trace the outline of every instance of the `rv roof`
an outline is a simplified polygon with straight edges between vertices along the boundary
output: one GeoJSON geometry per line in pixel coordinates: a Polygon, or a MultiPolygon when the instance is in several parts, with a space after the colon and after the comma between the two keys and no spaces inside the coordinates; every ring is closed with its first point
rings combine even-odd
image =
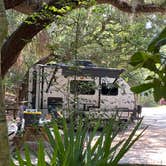
{"type": "Polygon", "coordinates": [[[79,67],[75,68],[70,66],[61,66],[62,70],[62,74],[65,76],[72,76],[76,74],[79,76],[87,76],[102,77],[108,77],[115,78],[119,77],[119,76],[123,71],[124,73],[124,69],[107,68],[101,67],[79,67]]]}

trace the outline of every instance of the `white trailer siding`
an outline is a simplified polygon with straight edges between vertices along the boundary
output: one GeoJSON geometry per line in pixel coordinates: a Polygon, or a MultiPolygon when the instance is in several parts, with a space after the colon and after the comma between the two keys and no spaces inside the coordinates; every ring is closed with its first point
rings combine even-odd
{"type": "MultiPolygon", "coordinates": [[[[33,77],[33,73],[35,70],[37,75],[36,80],[36,91],[35,95],[36,99],[36,109],[40,109],[45,110],[42,112],[47,112],[49,103],[48,102],[50,98],[57,99],[61,101],[62,106],[62,110],[66,110],[68,108],[72,109],[75,105],[79,110],[88,111],[92,114],[98,112],[98,115],[105,114],[109,116],[113,113],[113,111],[118,109],[122,111],[123,117],[129,116],[130,112],[123,112],[123,110],[134,110],[136,106],[135,101],[134,94],[131,92],[130,87],[122,78],[116,78],[116,69],[111,69],[101,68],[101,75],[100,72],[100,68],[92,68],[93,70],[92,72],[90,68],[83,70],[83,74],[80,73],[76,76],[72,75],[72,70],[69,71],[65,66],[65,70],[63,67],[54,65],[35,65],[29,72],[29,86],[28,101],[32,104],[32,93],[34,90],[33,77]],[[71,84],[75,79],[79,82],[93,82],[95,86],[92,94],[81,93],[76,95],[76,94],[71,93],[71,84]],[[102,90],[104,83],[111,85],[114,81],[117,85],[118,91],[119,92],[115,91],[115,94],[103,94],[102,90]],[[85,76],[86,72],[89,72],[93,74],[93,76],[85,76]],[[77,97],[77,103],[74,103],[74,98],[77,97]],[[108,72],[109,77],[105,76],[105,72],[108,72]],[[111,73],[110,75],[109,70],[112,72],[113,78],[111,78],[111,73]],[[95,70],[97,70],[97,74],[95,77],[95,70]]],[[[33,106],[30,103],[29,108],[33,106]]],[[[118,72],[120,75],[120,69],[118,72]]]]}

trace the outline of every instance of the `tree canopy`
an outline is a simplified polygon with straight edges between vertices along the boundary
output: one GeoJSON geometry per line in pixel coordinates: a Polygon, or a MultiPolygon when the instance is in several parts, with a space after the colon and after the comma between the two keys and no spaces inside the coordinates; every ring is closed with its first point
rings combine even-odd
{"type": "Polygon", "coordinates": [[[31,13],[35,12],[35,13],[27,17],[27,18],[16,30],[7,40],[4,44],[1,51],[2,55],[2,72],[3,76],[5,75],[8,70],[16,61],[20,52],[31,39],[39,32],[56,19],[57,19],[57,16],[66,14],[66,13],[75,8],[79,7],[83,4],[88,4],[92,5],[95,3],[101,4],[106,3],[110,4],[118,9],[128,13],[149,13],[156,12],[165,13],[166,9],[164,5],[163,6],[164,1],[159,3],[156,0],[156,3],[149,1],[151,2],[144,3],[140,3],[135,0],[136,4],[131,1],[117,0],[97,0],[96,2],[86,1],[63,1],[65,2],[51,0],[47,1],[28,1],[30,0],[25,1],[21,0],[12,1],[4,0],[6,9],[15,9],[22,12],[27,11],[24,13],[31,13]],[[45,5],[42,4],[45,2],[45,5]]]}

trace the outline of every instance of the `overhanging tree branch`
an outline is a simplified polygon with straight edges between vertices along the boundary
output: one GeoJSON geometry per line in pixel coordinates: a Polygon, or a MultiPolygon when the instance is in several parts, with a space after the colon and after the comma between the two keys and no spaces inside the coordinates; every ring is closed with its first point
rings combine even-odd
{"type": "MultiPolygon", "coordinates": [[[[8,39],[3,46],[1,51],[2,57],[2,75],[4,76],[7,72],[10,67],[15,63],[17,59],[19,54],[24,47],[34,36],[48,25],[54,21],[55,20],[51,18],[53,17],[43,17],[43,12],[39,11],[36,16],[35,19],[31,16],[27,18],[26,22],[24,22],[20,25],[17,29],[8,39]],[[29,22],[31,23],[27,23],[27,22],[29,22]]],[[[164,13],[166,12],[166,8],[158,5],[150,4],[139,4],[134,7],[130,4],[124,1],[120,0],[97,0],[97,3],[101,4],[102,3],[107,3],[112,5],[120,10],[121,10],[128,13],[148,13],[157,12],[164,13]]],[[[22,3],[22,0],[14,0],[16,1],[5,0],[6,4],[6,9],[11,8],[15,5],[16,6],[22,3]]],[[[64,7],[66,5],[60,1],[50,0],[48,5],[54,5],[58,8],[64,7]]],[[[67,3],[74,4],[74,8],[79,7],[78,2],[77,0],[73,0],[67,3]]],[[[54,17],[59,13],[55,13],[51,15],[54,17]]],[[[37,1],[35,2],[39,2],[41,1],[37,1]]]]}
{"type": "Polygon", "coordinates": [[[157,4],[151,3],[153,4],[136,4],[136,6],[134,6],[131,4],[125,1],[121,0],[97,0],[98,5],[99,4],[101,4],[105,3],[110,4],[115,7],[124,12],[131,13],[153,13],[155,12],[166,13],[166,7],[163,7],[157,4]]]}
{"type": "MultiPolygon", "coordinates": [[[[166,11],[166,7],[164,7],[161,5],[153,3],[149,4],[137,4],[133,9],[133,5],[130,3],[126,1],[122,0],[97,0],[95,1],[99,4],[103,4],[104,3],[109,4],[117,8],[122,11],[129,13],[134,13],[132,12],[139,13],[149,13],[156,12],[165,13],[166,11]]],[[[20,7],[25,8],[21,11],[26,10],[27,7],[33,6],[37,6],[39,10],[43,2],[50,4],[54,4],[56,1],[56,4],[59,1],[52,0],[37,0],[39,1],[34,0],[28,1],[30,0],[4,0],[6,9],[16,8],[14,7],[21,5],[23,5],[20,7]]],[[[35,12],[36,8],[36,7],[32,7],[32,8],[35,12]]],[[[60,0],[59,3],[63,3],[64,2],[60,2],[60,0]]],[[[72,1],[75,2],[74,0],[72,1]]]]}
{"type": "Polygon", "coordinates": [[[26,0],[4,0],[5,8],[5,9],[9,9],[13,8],[18,5],[24,2],[26,0]]]}
{"type": "MultiPolygon", "coordinates": [[[[2,47],[1,51],[2,59],[2,75],[4,76],[7,72],[10,67],[15,63],[21,51],[25,46],[27,43],[31,41],[34,36],[48,25],[54,21],[57,16],[66,14],[67,11],[63,12],[49,10],[44,7],[39,11],[34,14],[35,15],[30,16],[17,28],[15,32],[12,33],[12,34],[7,40],[2,47]]],[[[49,3],[49,5],[55,5],[57,9],[61,9],[61,8],[66,6],[66,4],[62,3],[63,4],[56,2],[58,1],[54,1],[54,3],[52,2],[49,3]]],[[[71,2],[71,5],[73,8],[78,6],[78,1],[73,2],[75,3],[71,2]]]]}
{"type": "Polygon", "coordinates": [[[21,51],[27,43],[31,41],[34,36],[43,29],[49,24],[53,21],[52,20],[48,18],[42,19],[39,16],[34,20],[30,17],[29,16],[26,20],[27,22],[23,22],[17,29],[7,40],[4,44],[1,50],[2,58],[2,75],[4,76],[8,70],[16,61],[21,51]],[[29,20],[30,23],[28,23],[29,20]]]}

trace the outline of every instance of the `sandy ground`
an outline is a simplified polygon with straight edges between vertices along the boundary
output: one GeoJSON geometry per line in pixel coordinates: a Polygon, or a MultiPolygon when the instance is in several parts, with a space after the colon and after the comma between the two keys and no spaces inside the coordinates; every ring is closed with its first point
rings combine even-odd
{"type": "Polygon", "coordinates": [[[149,126],[142,137],[137,141],[126,155],[122,158],[120,163],[142,164],[164,165],[166,165],[166,106],[159,106],[161,107],[143,108],[142,116],[144,116],[144,118],[142,126],[143,127],[147,125],[149,126]]]}

